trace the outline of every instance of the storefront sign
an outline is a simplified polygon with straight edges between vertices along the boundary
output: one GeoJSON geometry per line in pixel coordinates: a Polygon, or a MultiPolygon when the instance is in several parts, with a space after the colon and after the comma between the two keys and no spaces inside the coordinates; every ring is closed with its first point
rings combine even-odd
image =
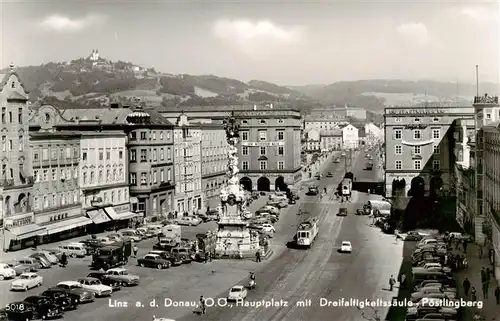
{"type": "Polygon", "coordinates": [[[430,115],[428,114],[435,115],[441,115],[445,114],[445,111],[441,109],[430,108],[416,109],[407,109],[404,108],[400,109],[389,109],[387,112],[388,115],[430,115]]]}
{"type": "Polygon", "coordinates": [[[124,204],[122,205],[114,206],[113,209],[114,209],[116,213],[120,213],[129,212],[130,210],[130,204],[124,204]]]}
{"type": "Polygon", "coordinates": [[[417,176],[417,175],[409,173],[386,173],[386,181],[391,181],[395,179],[399,180],[404,179],[408,182],[412,180],[413,178],[417,176]]]}
{"type": "Polygon", "coordinates": [[[18,227],[31,224],[34,222],[34,217],[33,213],[30,213],[26,214],[16,215],[16,217],[12,217],[6,218],[4,220],[4,224],[7,229],[10,228],[18,227]]]}
{"type": "Polygon", "coordinates": [[[277,142],[241,142],[241,146],[258,147],[270,147],[281,146],[285,146],[285,142],[283,141],[279,141],[277,142]]]}

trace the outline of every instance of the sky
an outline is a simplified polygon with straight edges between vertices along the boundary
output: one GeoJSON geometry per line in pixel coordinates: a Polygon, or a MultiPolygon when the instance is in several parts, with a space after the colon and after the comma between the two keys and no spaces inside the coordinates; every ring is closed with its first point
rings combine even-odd
{"type": "Polygon", "coordinates": [[[286,85],[327,84],[335,82],[368,79],[398,79],[415,80],[428,79],[454,82],[475,83],[475,66],[479,65],[480,82],[500,82],[500,7],[498,2],[433,0],[419,1],[400,0],[388,1],[357,1],[249,0],[245,1],[181,0],[177,1],[157,0],[132,1],[116,0],[101,1],[97,0],[0,0],[0,66],[7,67],[11,62],[19,66],[66,61],[90,55],[93,49],[98,49],[101,57],[113,60],[127,61],[167,73],[208,74],[239,79],[243,81],[258,79],[286,85]]]}

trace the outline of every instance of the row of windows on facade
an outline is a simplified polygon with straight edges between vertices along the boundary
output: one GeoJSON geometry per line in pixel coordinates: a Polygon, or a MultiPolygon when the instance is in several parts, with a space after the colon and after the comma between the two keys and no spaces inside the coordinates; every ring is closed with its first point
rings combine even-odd
{"type": "MultiPolygon", "coordinates": [[[[422,151],[422,150],[421,146],[411,146],[411,151],[413,155],[420,155],[422,151]]],[[[396,145],[393,147],[395,147],[394,151],[395,155],[403,155],[403,146],[401,145],[396,145]]],[[[433,153],[436,154],[440,154],[440,146],[438,145],[434,145],[433,148],[433,153]]]]}
{"type": "Polygon", "coordinates": [[[224,156],[227,154],[228,148],[226,147],[204,147],[206,148],[202,148],[202,156],[205,158],[215,156],[224,156]]]}
{"type": "Polygon", "coordinates": [[[120,204],[124,202],[128,201],[128,189],[124,188],[126,189],[121,190],[121,189],[109,191],[104,192],[100,191],[94,194],[88,194],[83,197],[83,201],[85,206],[91,206],[93,201],[99,199],[97,198],[102,198],[102,204],[120,204]]]}
{"type": "MultiPolygon", "coordinates": [[[[2,151],[13,151],[14,149],[14,142],[12,139],[8,139],[7,141],[7,136],[2,136],[2,151]]],[[[23,151],[24,149],[24,137],[23,135],[19,135],[17,143],[18,143],[18,149],[19,151],[23,151]]]]}
{"type": "MultiPolygon", "coordinates": [[[[77,147],[65,147],[59,149],[59,159],[69,159],[74,158],[79,159],[79,151],[77,147]]],[[[41,151],[42,156],[40,160],[40,153],[39,148],[33,148],[33,161],[39,161],[39,160],[45,161],[49,160],[49,148],[42,148],[41,151]]],[[[57,148],[51,148],[50,151],[50,160],[58,160],[58,155],[57,148]]]]}
{"type": "Polygon", "coordinates": [[[199,162],[190,162],[181,165],[176,163],[174,172],[176,177],[176,181],[179,180],[179,176],[184,175],[182,176],[190,175],[199,176],[199,175],[201,171],[201,163],[199,162]]]}
{"type": "MultiPolygon", "coordinates": [[[[416,170],[421,170],[423,169],[422,164],[422,160],[413,160],[413,169],[416,170]]],[[[432,165],[432,169],[435,170],[440,170],[440,160],[433,160],[432,165]]],[[[396,160],[395,163],[395,169],[398,170],[402,170],[403,168],[403,161],[401,160],[396,160]]]]}
{"type": "MultiPolygon", "coordinates": [[[[259,161],[259,169],[262,170],[268,170],[268,161],[259,161]]],[[[242,167],[241,165],[242,170],[248,170],[250,169],[250,165],[248,161],[242,161],[242,167]]],[[[285,168],[285,162],[283,161],[278,161],[277,164],[277,169],[280,170],[284,170],[285,168]]]]}
{"type": "Polygon", "coordinates": [[[50,169],[50,178],[49,175],[49,169],[34,169],[34,176],[35,182],[39,182],[54,181],[58,180],[58,177],[61,180],[72,179],[70,178],[78,179],[78,168],[72,168],[68,167],[66,168],[59,168],[61,169],[54,168],[50,169]]]}
{"type": "MultiPolygon", "coordinates": [[[[259,141],[267,141],[268,137],[267,132],[267,130],[258,130],[258,137],[259,141]]],[[[277,131],[276,130],[276,135],[275,140],[282,141],[284,140],[285,135],[285,131],[281,130],[277,131]]],[[[239,133],[242,141],[249,141],[249,132],[247,131],[243,131],[239,133]]]]}
{"type": "Polygon", "coordinates": [[[175,189],[175,191],[177,194],[182,193],[189,193],[195,191],[201,190],[201,181],[197,180],[195,181],[189,182],[176,184],[175,189]]]}
{"type": "Polygon", "coordinates": [[[97,179],[97,181],[95,175],[95,171],[90,171],[90,174],[83,170],[83,184],[106,183],[118,182],[124,180],[124,174],[123,169],[118,169],[120,170],[114,169],[112,171],[109,169],[106,170],[106,176],[104,176],[104,171],[99,169],[97,179]]]}
{"type": "MultiPolygon", "coordinates": [[[[419,123],[420,121],[421,123],[421,119],[419,118],[414,118],[413,122],[419,123]]],[[[402,118],[398,117],[396,119],[395,117],[395,122],[401,122],[402,120],[402,118]]],[[[439,118],[435,117],[433,118],[433,122],[439,122],[439,118]]]]}
{"type": "MultiPolygon", "coordinates": [[[[139,133],[139,139],[142,140],[157,140],[157,131],[149,131],[149,136],[147,131],[142,131],[140,132],[139,133]]],[[[166,137],[166,140],[171,140],[171,131],[159,131],[159,140],[164,140],[164,137],[166,137]],[[163,133],[167,132],[166,133],[166,134],[163,133]]],[[[130,140],[137,140],[138,138],[137,132],[133,131],[129,135],[130,140]]]]}
{"type": "MultiPolygon", "coordinates": [[[[15,122],[15,117],[12,111],[7,112],[7,108],[6,107],[2,107],[1,114],[1,120],[2,124],[14,124],[15,122]]],[[[17,123],[19,124],[23,124],[23,108],[18,108],[17,115],[17,123]]]]}
{"type": "MultiPolygon", "coordinates": [[[[159,207],[160,207],[161,213],[165,213],[171,210],[171,194],[169,193],[166,198],[165,201],[160,201],[161,203],[159,207]]],[[[146,209],[146,200],[144,199],[138,199],[138,202],[132,204],[132,210],[135,211],[144,212],[146,209]]],[[[158,205],[158,199],[160,199],[156,196],[153,196],[151,201],[152,207],[152,213],[157,213],[158,205]]]]}
{"type": "MultiPolygon", "coordinates": [[[[172,174],[171,169],[167,169],[167,173],[165,178],[165,171],[166,170],[162,169],[160,171],[154,170],[149,173],[149,180],[150,184],[164,183],[165,182],[172,181],[172,174]],[[158,174],[159,172],[159,176],[158,178],[158,174]]],[[[138,182],[141,185],[148,185],[147,176],[148,178],[148,173],[146,172],[141,172],[140,175],[140,183],[137,179],[137,173],[130,173],[130,185],[138,185],[138,182]]]]}
{"type": "MultiPolygon", "coordinates": [[[[16,180],[15,179],[15,172],[14,168],[8,168],[8,165],[4,163],[5,164],[2,164],[1,176],[2,174],[1,179],[7,179],[12,180],[10,184],[11,185],[15,185],[16,180]]],[[[18,170],[17,172],[19,176],[19,182],[22,184],[33,183],[27,175],[24,170],[24,163],[23,165],[22,163],[18,165],[18,170]]]]}
{"type": "Polygon", "coordinates": [[[227,170],[227,166],[228,160],[222,161],[218,160],[220,161],[204,162],[203,161],[204,166],[202,166],[202,173],[203,175],[221,172],[227,170]]]}
{"type": "MultiPolygon", "coordinates": [[[[416,129],[414,130],[413,131],[413,138],[416,139],[423,139],[422,130],[416,129]]],[[[394,129],[394,135],[393,135],[395,139],[402,139],[402,137],[403,129],[394,129]]],[[[441,132],[440,129],[432,129],[432,138],[435,139],[440,139],[441,135],[440,136],[441,132]]]]}
{"type": "MultiPolygon", "coordinates": [[[[165,160],[165,153],[164,148],[160,148],[159,155],[158,154],[156,147],[155,149],[150,150],[151,154],[150,152],[151,159],[149,160],[154,162],[159,160],[161,161],[165,160]]],[[[129,162],[133,163],[137,162],[137,150],[135,149],[130,149],[129,152],[129,162]]],[[[148,162],[148,150],[146,149],[140,149],[140,162],[148,162]]],[[[168,161],[172,160],[172,152],[171,147],[167,148],[166,158],[168,161]]]]}
{"type": "MultiPolygon", "coordinates": [[[[263,146],[260,146],[259,149],[259,155],[262,156],[268,155],[268,152],[267,147],[263,146]]],[[[285,155],[283,146],[280,146],[276,147],[276,155],[283,156],[285,155]]],[[[241,152],[242,150],[242,155],[245,156],[249,155],[249,150],[250,150],[249,146],[242,146],[241,152]]]]}
{"type": "MultiPolygon", "coordinates": [[[[257,122],[260,124],[267,124],[267,120],[263,119],[261,119],[257,122]]],[[[284,119],[277,119],[277,123],[280,124],[284,124],[284,119]]],[[[248,124],[248,121],[246,120],[242,120],[241,123],[244,124],[248,124]]]]}
{"type": "Polygon", "coordinates": [[[79,197],[77,189],[76,191],[70,191],[58,193],[54,193],[50,195],[35,196],[34,201],[34,207],[35,211],[40,211],[52,208],[56,208],[61,207],[66,205],[77,204],[79,203],[79,197]]]}
{"type": "MultiPolygon", "coordinates": [[[[89,157],[93,154],[93,150],[87,151],[84,150],[82,153],[82,159],[83,161],[87,161],[89,157]]],[[[112,156],[112,150],[108,148],[107,150],[106,148],[106,160],[117,159],[113,154],[112,156]]],[[[104,151],[103,149],[99,149],[98,156],[98,160],[103,162],[104,158],[104,151]]],[[[116,151],[118,152],[118,159],[121,160],[123,159],[123,150],[119,149],[121,150],[116,151]]]]}

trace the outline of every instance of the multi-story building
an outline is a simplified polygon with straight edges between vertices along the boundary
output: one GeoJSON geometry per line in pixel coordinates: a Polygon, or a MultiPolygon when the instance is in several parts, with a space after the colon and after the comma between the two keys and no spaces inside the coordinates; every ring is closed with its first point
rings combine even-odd
{"type": "Polygon", "coordinates": [[[29,134],[28,119],[29,115],[28,104],[28,94],[15,71],[12,64],[8,73],[0,76],[2,80],[0,87],[0,101],[1,115],[0,134],[1,138],[0,161],[1,165],[0,178],[0,184],[4,188],[2,193],[3,203],[0,216],[3,220],[4,230],[2,244],[3,249],[17,249],[32,246],[37,238],[37,234],[44,229],[35,223],[33,208],[33,186],[32,157],[28,142],[29,134]]]}
{"type": "Polygon", "coordinates": [[[456,185],[456,194],[457,198],[456,207],[456,220],[465,231],[472,234],[473,222],[476,204],[475,195],[475,168],[473,160],[475,151],[472,147],[475,139],[474,122],[473,117],[455,120],[454,133],[454,138],[455,144],[454,149],[454,153],[456,160],[455,169],[456,185]]]}
{"type": "MultiPolygon", "coordinates": [[[[333,123],[336,121],[340,124],[346,121],[350,118],[355,118],[361,120],[366,120],[366,110],[362,108],[350,107],[346,105],[343,107],[338,107],[334,106],[326,107],[318,107],[314,108],[310,111],[308,115],[309,119],[314,120],[321,122],[321,120],[327,124],[333,123]]],[[[321,124],[319,125],[324,127],[319,129],[333,130],[334,128],[325,127],[324,128],[325,124],[321,124]]]]}
{"type": "Polygon", "coordinates": [[[46,229],[39,234],[40,242],[45,243],[55,240],[65,239],[84,233],[86,228],[92,221],[83,215],[80,200],[79,177],[80,143],[81,134],[77,132],[63,131],[56,131],[54,127],[55,117],[52,106],[42,106],[33,112],[32,117],[44,116],[43,120],[39,126],[30,126],[30,146],[33,154],[34,190],[34,202],[35,222],[46,229]]]}
{"type": "Polygon", "coordinates": [[[181,114],[175,124],[174,131],[174,168],[175,194],[174,198],[175,206],[178,215],[185,213],[190,213],[202,209],[203,205],[203,192],[202,181],[201,158],[201,128],[200,124],[191,124],[185,114],[181,114]]]}
{"type": "Polygon", "coordinates": [[[489,244],[493,250],[490,258],[495,267],[495,274],[497,279],[500,279],[500,122],[494,122],[487,125],[482,128],[483,148],[484,171],[483,192],[483,209],[487,219],[486,229],[483,226],[483,233],[485,233],[489,244]]]}
{"type": "Polygon", "coordinates": [[[169,120],[176,121],[181,114],[185,114],[192,121],[217,121],[235,117],[240,123],[240,142],[237,147],[239,151],[241,185],[248,189],[269,190],[279,186],[283,189],[300,181],[301,177],[301,115],[299,110],[277,104],[271,107],[267,106],[213,106],[209,108],[196,106],[183,108],[182,112],[177,108],[164,108],[159,112],[169,120]],[[263,151],[266,155],[260,155],[263,151]]]}
{"type": "Polygon", "coordinates": [[[301,180],[301,135],[300,112],[293,110],[276,110],[272,109],[265,111],[234,112],[235,117],[241,122],[240,129],[240,145],[239,152],[241,183],[248,189],[255,189],[259,191],[284,190],[301,180]]]}
{"type": "Polygon", "coordinates": [[[221,123],[201,123],[201,154],[202,188],[204,192],[204,208],[214,208],[219,205],[220,201],[219,194],[221,188],[227,181],[226,173],[227,171],[229,145],[227,141],[225,129],[221,123]]]}
{"type": "Polygon", "coordinates": [[[314,153],[321,152],[321,148],[320,131],[319,129],[311,129],[304,133],[301,143],[302,143],[302,150],[306,153],[314,153]]]}
{"type": "Polygon", "coordinates": [[[343,146],[343,136],[342,129],[337,129],[333,130],[322,130],[320,133],[320,142],[321,150],[324,151],[341,150],[343,146]]]}
{"type": "Polygon", "coordinates": [[[365,144],[371,147],[378,145],[383,142],[384,138],[384,132],[383,128],[379,128],[379,127],[372,123],[369,123],[364,125],[365,137],[365,144]]]}
{"type": "Polygon", "coordinates": [[[342,127],[341,131],[342,133],[342,148],[345,149],[353,149],[358,148],[359,144],[359,129],[354,126],[350,124],[347,125],[342,127]]]}
{"type": "Polygon", "coordinates": [[[118,225],[116,226],[128,225],[128,220],[136,216],[135,214],[130,211],[129,190],[127,175],[126,140],[126,136],[123,132],[115,131],[103,131],[101,132],[82,132],[80,153],[81,159],[79,164],[80,180],[80,187],[82,192],[81,199],[82,206],[88,217],[97,225],[97,229],[111,225],[118,225]]]}
{"type": "Polygon", "coordinates": [[[128,146],[130,195],[132,199],[132,211],[143,213],[147,216],[170,213],[174,211],[173,203],[174,187],[174,172],[173,165],[174,161],[173,150],[174,125],[153,110],[144,110],[138,107],[127,118],[128,146]]]}
{"type": "Polygon", "coordinates": [[[473,107],[448,107],[434,106],[407,108],[386,108],[384,116],[385,120],[385,174],[386,196],[390,197],[393,193],[393,184],[399,181],[402,191],[404,188],[404,195],[442,192],[446,193],[451,192],[451,188],[455,186],[453,157],[450,153],[450,143],[453,144],[453,137],[450,128],[456,119],[473,117],[473,107]]]}
{"type": "Polygon", "coordinates": [[[326,116],[323,118],[314,118],[311,116],[306,116],[304,120],[304,132],[308,132],[311,130],[315,130],[319,131],[323,130],[328,131],[332,131],[340,128],[341,125],[345,123],[345,119],[341,118],[335,118],[331,119],[326,116]]]}

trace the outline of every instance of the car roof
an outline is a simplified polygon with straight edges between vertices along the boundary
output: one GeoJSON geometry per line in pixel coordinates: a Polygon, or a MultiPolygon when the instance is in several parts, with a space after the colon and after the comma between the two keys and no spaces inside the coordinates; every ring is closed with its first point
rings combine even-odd
{"type": "Polygon", "coordinates": [[[233,289],[241,289],[245,288],[241,285],[236,285],[231,288],[233,289]]]}
{"type": "Polygon", "coordinates": [[[107,272],[114,271],[119,272],[126,271],[126,269],[122,268],[110,268],[112,269],[108,269],[107,272]]]}
{"type": "Polygon", "coordinates": [[[39,274],[32,272],[26,272],[24,273],[23,273],[19,276],[25,275],[32,276],[36,276],[39,274]]]}
{"type": "Polygon", "coordinates": [[[351,242],[349,241],[342,241],[342,244],[351,244],[351,242]]]}
{"type": "Polygon", "coordinates": [[[98,279],[97,278],[89,277],[81,277],[83,278],[79,278],[78,280],[93,281],[97,280],[98,282],[98,279]]]}
{"type": "Polygon", "coordinates": [[[149,253],[144,256],[151,256],[157,257],[161,256],[157,253],[149,253]]]}
{"type": "Polygon", "coordinates": [[[61,281],[63,282],[59,282],[58,284],[71,286],[72,285],[80,285],[80,283],[76,281],[61,281]]]}

